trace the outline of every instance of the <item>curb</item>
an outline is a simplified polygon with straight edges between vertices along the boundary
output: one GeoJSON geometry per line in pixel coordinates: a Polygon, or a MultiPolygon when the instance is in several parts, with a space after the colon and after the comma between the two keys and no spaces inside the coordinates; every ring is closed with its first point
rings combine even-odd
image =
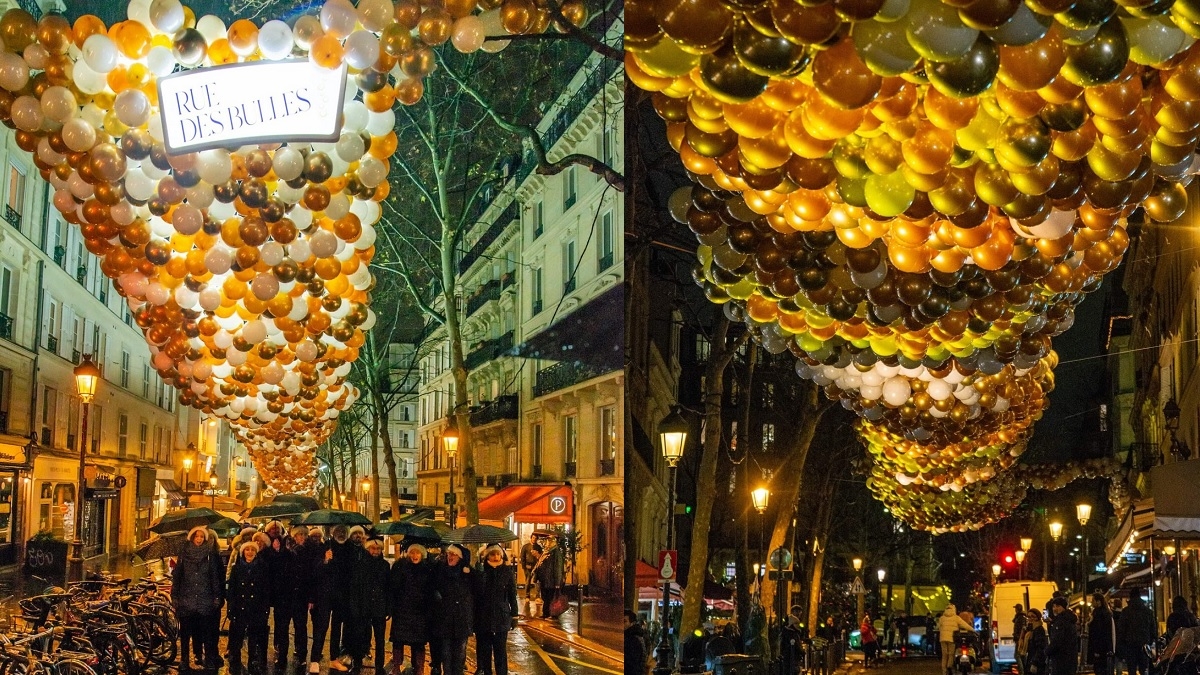
{"type": "Polygon", "coordinates": [[[622,663],[624,656],[615,650],[588,639],[567,632],[544,619],[527,617],[520,617],[519,625],[528,630],[544,634],[582,650],[588,651],[601,657],[616,663],[622,663]]]}

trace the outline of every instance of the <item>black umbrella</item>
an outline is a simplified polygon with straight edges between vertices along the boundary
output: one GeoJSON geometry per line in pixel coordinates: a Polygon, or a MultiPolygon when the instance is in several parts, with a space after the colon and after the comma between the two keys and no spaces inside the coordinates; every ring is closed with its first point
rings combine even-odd
{"type": "Polygon", "coordinates": [[[207,527],[227,517],[207,507],[199,508],[190,508],[169,512],[149,527],[149,531],[160,534],[172,532],[186,532],[197,526],[207,527]]]}
{"type": "Polygon", "coordinates": [[[333,509],[319,509],[305,514],[296,520],[294,524],[313,525],[370,525],[371,521],[365,516],[360,513],[333,509]]]}
{"type": "Polygon", "coordinates": [[[406,538],[416,538],[434,541],[440,540],[441,534],[438,530],[431,526],[414,522],[409,522],[399,521],[380,524],[376,530],[377,533],[383,535],[401,535],[406,538]]]}
{"type": "Polygon", "coordinates": [[[241,529],[240,523],[230,518],[226,517],[208,526],[218,533],[227,535],[231,533],[235,533],[241,529]]]}
{"type": "Polygon", "coordinates": [[[311,496],[295,494],[281,494],[273,497],[269,502],[275,504],[282,503],[297,504],[303,507],[302,511],[311,511],[321,509],[319,502],[311,496]]]}
{"type": "Polygon", "coordinates": [[[276,518],[286,516],[294,516],[310,510],[298,503],[280,502],[265,502],[257,505],[244,514],[249,518],[276,518]]]}
{"type": "Polygon", "coordinates": [[[136,546],[134,554],[146,561],[158,560],[169,557],[180,557],[188,544],[186,532],[174,532],[162,536],[156,535],[136,546]]]}
{"type": "Polygon", "coordinates": [[[472,544],[484,544],[509,542],[517,540],[518,536],[510,530],[493,526],[476,524],[454,530],[443,535],[443,540],[451,543],[472,544]]]}

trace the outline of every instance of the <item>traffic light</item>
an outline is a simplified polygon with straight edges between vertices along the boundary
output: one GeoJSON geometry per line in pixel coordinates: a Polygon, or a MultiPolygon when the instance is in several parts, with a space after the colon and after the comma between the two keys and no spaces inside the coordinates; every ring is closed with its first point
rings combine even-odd
{"type": "Polygon", "coordinates": [[[1013,555],[1010,553],[1006,553],[1003,557],[1003,562],[1005,566],[1009,566],[1013,564],[1015,560],[1013,555]]]}

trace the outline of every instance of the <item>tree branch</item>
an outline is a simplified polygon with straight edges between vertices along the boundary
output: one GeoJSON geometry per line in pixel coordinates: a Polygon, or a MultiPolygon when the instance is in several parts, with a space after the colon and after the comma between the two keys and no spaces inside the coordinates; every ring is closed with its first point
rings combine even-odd
{"type": "Polygon", "coordinates": [[[396,272],[405,283],[410,293],[413,297],[419,308],[440,325],[444,325],[446,320],[443,314],[435,310],[420,294],[412,278],[406,262],[404,260],[403,256],[397,256],[397,263],[401,269],[396,272]]]}
{"type": "Polygon", "coordinates": [[[593,157],[582,154],[570,154],[556,162],[548,163],[540,163],[536,171],[539,175],[555,175],[567,169],[573,165],[579,165],[584,167],[589,171],[600,176],[608,183],[619,191],[624,192],[624,179],[622,175],[603,162],[593,157]]]}
{"type": "MultiPolygon", "coordinates": [[[[449,77],[481,107],[496,124],[506,131],[520,136],[533,153],[538,165],[538,172],[542,173],[544,168],[554,168],[565,161],[549,162],[547,155],[547,150],[541,135],[533,126],[512,123],[502,117],[499,112],[477,91],[445,64],[439,55],[442,67],[449,77]]],[[[586,165],[593,173],[597,173],[618,191],[624,192],[624,180],[622,175],[599,160],[593,158],[592,164],[586,165]],[[597,170],[598,167],[604,167],[608,170],[603,172],[597,170]]],[[[572,161],[551,172],[558,173],[571,164],[582,164],[582,162],[572,161]]]]}
{"type": "Polygon", "coordinates": [[[557,34],[551,33],[546,33],[534,35],[518,35],[487,37],[484,41],[525,40],[543,40],[576,39],[603,57],[623,63],[624,59],[624,51],[606,44],[590,34],[568,21],[562,13],[558,0],[546,0],[546,8],[554,25],[562,32],[557,34]]]}

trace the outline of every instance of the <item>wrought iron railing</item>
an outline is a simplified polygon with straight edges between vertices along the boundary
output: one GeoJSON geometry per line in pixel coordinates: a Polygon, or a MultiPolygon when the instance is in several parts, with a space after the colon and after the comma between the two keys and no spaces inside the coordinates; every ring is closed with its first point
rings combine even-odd
{"type": "Polygon", "coordinates": [[[486,283],[479,287],[476,292],[467,301],[467,316],[471,316],[490,301],[499,299],[501,289],[499,280],[494,280],[486,283]]]}
{"type": "Polygon", "coordinates": [[[82,285],[86,285],[88,269],[85,265],[81,265],[77,267],[76,276],[77,282],[82,285]]]}
{"type": "Polygon", "coordinates": [[[0,314],[0,338],[3,338],[7,340],[12,340],[13,336],[13,330],[14,322],[12,318],[4,314],[0,314]]]}
{"type": "Polygon", "coordinates": [[[513,348],[514,333],[510,331],[497,338],[483,341],[476,344],[464,359],[464,365],[468,370],[476,368],[503,355],[513,348]]]}
{"type": "Polygon", "coordinates": [[[41,431],[40,438],[40,444],[44,447],[52,447],[53,435],[51,429],[44,427],[41,431]]]}
{"type": "Polygon", "coordinates": [[[601,256],[598,262],[598,271],[602,272],[606,270],[614,264],[614,256],[613,252],[609,252],[602,256],[601,256]]]}
{"type": "Polygon", "coordinates": [[[59,340],[57,336],[51,335],[47,337],[47,350],[57,355],[58,354],[59,340]]]}
{"type": "Polygon", "coordinates": [[[602,459],[600,462],[600,476],[611,476],[615,475],[615,459],[602,459]]]}
{"type": "Polygon", "coordinates": [[[8,205],[6,205],[4,218],[16,229],[20,230],[22,217],[20,213],[8,205]]]}
{"type": "Polygon", "coordinates": [[[597,377],[603,373],[595,366],[574,362],[563,361],[538,371],[533,389],[534,397],[540,397],[563,388],[597,377]]]}
{"type": "Polygon", "coordinates": [[[576,280],[573,276],[564,283],[563,290],[563,295],[568,295],[576,290],[576,280]]]}
{"type": "Polygon", "coordinates": [[[532,314],[536,315],[540,313],[543,309],[543,303],[542,299],[535,299],[532,303],[532,314]]]}
{"type": "Polygon", "coordinates": [[[470,423],[472,427],[481,426],[499,420],[516,420],[519,416],[519,410],[518,397],[514,394],[499,397],[495,400],[486,403],[470,413],[470,423]]]}
{"type": "Polygon", "coordinates": [[[564,477],[569,478],[573,478],[577,476],[577,462],[564,462],[564,477]]]}
{"type": "Polygon", "coordinates": [[[66,246],[58,245],[54,247],[52,258],[55,264],[62,267],[65,261],[66,253],[66,246]]]}

